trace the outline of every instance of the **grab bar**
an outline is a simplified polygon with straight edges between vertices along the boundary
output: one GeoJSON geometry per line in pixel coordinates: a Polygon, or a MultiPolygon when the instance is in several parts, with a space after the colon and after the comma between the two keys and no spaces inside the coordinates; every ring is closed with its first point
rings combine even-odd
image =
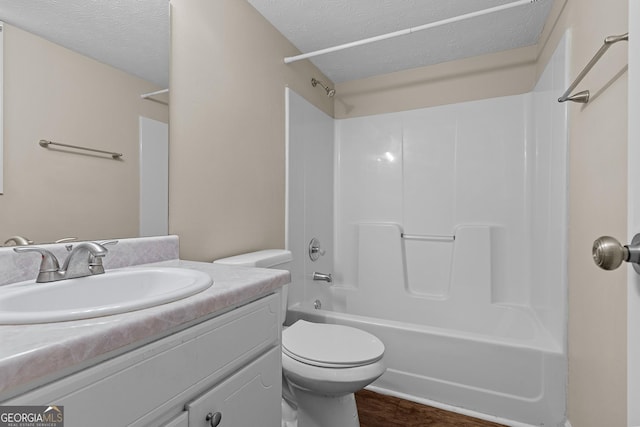
{"type": "Polygon", "coordinates": [[[606,37],[603,45],[597,52],[588,64],[584,68],[570,86],[560,98],[558,98],[558,102],[563,103],[561,102],[569,101],[581,103],[587,103],[589,100],[590,94],[589,90],[581,91],[573,95],[569,95],[588,73],[609,48],[612,45],[620,41],[628,41],[628,32],[622,35],[606,37]]]}
{"type": "Polygon", "coordinates": [[[455,240],[455,235],[447,236],[449,235],[417,235],[401,233],[401,238],[408,240],[432,241],[437,242],[447,242],[455,240]]]}
{"type": "Polygon", "coordinates": [[[40,140],[39,145],[47,149],[49,145],[55,145],[64,147],[93,152],[111,155],[112,158],[116,160],[120,160],[123,155],[122,153],[113,152],[95,149],[78,146],[45,140],[40,140]]]}

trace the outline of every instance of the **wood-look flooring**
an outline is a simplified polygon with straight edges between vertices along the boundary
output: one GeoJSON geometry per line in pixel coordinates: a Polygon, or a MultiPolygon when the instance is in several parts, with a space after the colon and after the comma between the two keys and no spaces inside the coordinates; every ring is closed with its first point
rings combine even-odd
{"type": "Polygon", "coordinates": [[[390,396],[380,394],[366,390],[361,390],[355,394],[361,427],[490,427],[504,427],[502,425],[427,406],[390,396]]]}

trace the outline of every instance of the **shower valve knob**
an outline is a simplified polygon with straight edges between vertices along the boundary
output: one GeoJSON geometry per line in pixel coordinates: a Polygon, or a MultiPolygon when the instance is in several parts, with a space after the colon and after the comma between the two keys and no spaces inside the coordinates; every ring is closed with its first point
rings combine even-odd
{"type": "Polygon", "coordinates": [[[312,261],[316,261],[318,260],[320,256],[324,256],[326,252],[321,247],[320,243],[318,239],[314,237],[310,242],[308,252],[309,252],[309,256],[312,261]]]}
{"type": "Polygon", "coordinates": [[[623,261],[630,262],[637,273],[640,274],[640,234],[636,234],[632,240],[631,244],[623,246],[617,239],[609,236],[602,236],[594,241],[592,249],[592,254],[595,264],[601,268],[607,270],[613,270],[619,267],[623,261]]]}

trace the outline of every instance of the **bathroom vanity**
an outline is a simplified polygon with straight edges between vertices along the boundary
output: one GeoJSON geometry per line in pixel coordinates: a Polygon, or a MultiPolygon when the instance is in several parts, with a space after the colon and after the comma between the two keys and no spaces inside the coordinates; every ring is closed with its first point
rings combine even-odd
{"type": "Polygon", "coordinates": [[[281,421],[281,349],[280,287],[289,282],[289,272],[261,269],[242,269],[174,259],[152,264],[160,266],[197,269],[210,275],[214,282],[208,290],[181,300],[142,310],[91,319],[32,325],[0,325],[0,405],[53,405],[64,406],[64,427],[162,426],[169,427],[204,426],[279,426],[281,421]]]}
{"type": "Polygon", "coordinates": [[[280,406],[281,390],[279,332],[278,322],[279,296],[273,294],[229,312],[31,391],[2,403],[2,405],[64,405],[66,427],[101,426],[109,427],[118,426],[210,426],[208,418],[218,417],[223,421],[218,425],[241,426],[278,425],[281,418],[280,406]]]}

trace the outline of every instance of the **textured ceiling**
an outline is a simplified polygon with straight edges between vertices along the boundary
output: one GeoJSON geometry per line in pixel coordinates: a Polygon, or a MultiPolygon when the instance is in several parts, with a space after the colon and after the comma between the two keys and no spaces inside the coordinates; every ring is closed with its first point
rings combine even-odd
{"type": "MultiPolygon", "coordinates": [[[[420,32],[313,58],[312,62],[335,83],[458,59],[536,44],[552,5],[552,0],[539,0],[534,3],[420,32]]],[[[247,0],[303,53],[425,24],[513,2],[507,0],[261,0],[247,0]]]]}
{"type": "Polygon", "coordinates": [[[0,0],[0,20],[40,36],[53,42],[142,78],[163,87],[168,87],[169,77],[169,51],[170,39],[169,0],[0,0]]]}
{"type": "MultiPolygon", "coordinates": [[[[0,0],[0,19],[8,23],[164,87],[168,87],[170,31],[169,0],[0,0]]],[[[335,83],[535,44],[539,37],[553,0],[538,0],[533,3],[488,15],[314,58],[312,62],[335,83]]],[[[246,0],[254,7],[303,53],[436,21],[508,3],[513,0],[246,0]]]]}

